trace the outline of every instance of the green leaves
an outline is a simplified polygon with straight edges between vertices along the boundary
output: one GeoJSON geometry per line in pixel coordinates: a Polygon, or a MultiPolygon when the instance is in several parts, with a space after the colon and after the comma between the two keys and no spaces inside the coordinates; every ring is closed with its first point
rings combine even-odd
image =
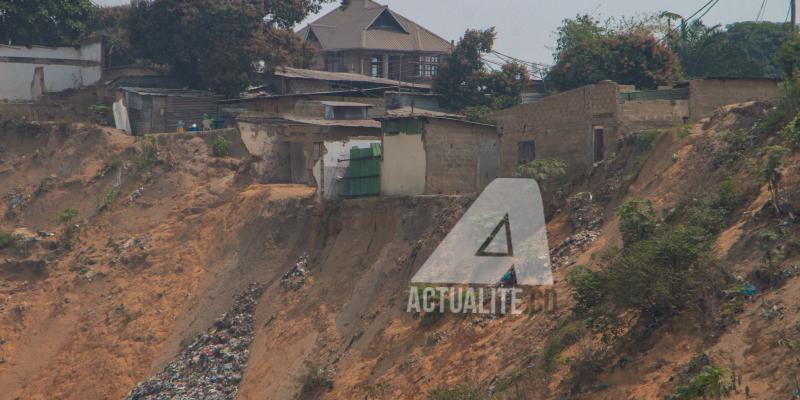
{"type": "Polygon", "coordinates": [[[269,71],[275,67],[292,63],[303,46],[290,28],[310,13],[317,11],[324,0],[283,1],[271,0],[156,0],[151,2],[142,2],[131,10],[128,26],[132,43],[138,55],[159,64],[168,65],[173,73],[190,86],[199,89],[209,89],[228,96],[236,96],[245,88],[259,81],[259,62],[264,62],[264,70],[269,71]]]}
{"type": "Polygon", "coordinates": [[[518,104],[521,92],[530,79],[527,68],[523,65],[515,63],[507,63],[498,71],[488,71],[482,60],[482,54],[491,52],[496,34],[494,28],[483,30],[467,30],[464,35],[449,55],[443,56],[433,86],[434,92],[441,94],[440,101],[441,105],[452,110],[462,110],[466,108],[484,106],[494,110],[505,108],[518,104]]]}
{"type": "Polygon", "coordinates": [[[670,82],[679,72],[677,58],[667,46],[657,41],[645,26],[646,21],[632,21],[619,28],[611,28],[586,15],[580,15],[573,19],[565,19],[557,32],[557,45],[554,57],[556,64],[546,78],[559,90],[567,90],[608,79],[623,84],[632,84],[642,88],[652,88],[670,82]]]}
{"type": "Polygon", "coordinates": [[[40,45],[59,46],[75,44],[87,30],[87,23],[95,10],[95,7],[90,0],[54,0],[18,1],[0,0],[0,43],[22,45],[40,45]]]}

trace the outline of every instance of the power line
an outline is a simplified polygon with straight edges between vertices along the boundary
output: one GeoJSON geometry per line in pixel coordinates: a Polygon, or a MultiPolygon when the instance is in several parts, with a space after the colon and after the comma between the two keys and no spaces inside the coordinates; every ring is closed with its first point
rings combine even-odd
{"type": "Polygon", "coordinates": [[[498,51],[494,50],[493,49],[492,53],[497,55],[503,57],[516,61],[520,63],[536,66],[543,67],[549,67],[548,65],[540,63],[523,60],[519,58],[507,55],[498,51]]]}
{"type": "Polygon", "coordinates": [[[762,2],[755,20],[757,23],[763,16],[763,14],[765,10],[766,5],[768,1],[769,0],[762,0],[762,2]]]}
{"type": "Polygon", "coordinates": [[[684,28],[686,24],[696,16],[702,12],[708,7],[708,9],[699,19],[706,15],[705,14],[719,2],[719,0],[710,0],[706,3],[699,9],[689,17],[685,19],[673,29],[663,36],[658,42],[662,42],[672,35],[674,33],[680,29],[684,28]]]}

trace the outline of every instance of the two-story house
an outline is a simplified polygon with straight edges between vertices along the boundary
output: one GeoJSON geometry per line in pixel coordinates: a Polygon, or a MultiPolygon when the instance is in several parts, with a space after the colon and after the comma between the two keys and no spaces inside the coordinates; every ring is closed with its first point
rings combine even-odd
{"type": "Polygon", "coordinates": [[[452,47],[451,43],[390,9],[371,0],[351,0],[348,4],[338,7],[297,32],[301,40],[314,46],[317,50],[317,57],[313,69],[335,72],[351,72],[376,77],[415,82],[424,82],[432,79],[436,74],[441,55],[449,52],[452,47]]]}

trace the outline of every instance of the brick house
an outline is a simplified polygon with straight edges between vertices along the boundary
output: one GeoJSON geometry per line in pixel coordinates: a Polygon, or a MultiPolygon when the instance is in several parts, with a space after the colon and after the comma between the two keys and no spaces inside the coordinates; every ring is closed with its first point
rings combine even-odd
{"type": "Polygon", "coordinates": [[[498,142],[496,126],[466,121],[460,116],[430,111],[418,110],[414,113],[407,113],[403,111],[381,118],[382,144],[381,174],[381,195],[461,194],[478,193],[497,176],[497,150],[498,142]]]}
{"type": "Polygon", "coordinates": [[[589,173],[594,164],[614,156],[618,140],[629,134],[648,129],[668,128],[707,117],[716,109],[725,105],[757,100],[773,100],[777,94],[777,81],[769,79],[727,78],[706,78],[685,82],[674,87],[656,90],[636,91],[634,87],[606,81],[555,94],[536,101],[501,111],[496,115],[500,137],[499,177],[513,177],[518,166],[538,158],[555,158],[565,162],[570,175],[589,173]]]}
{"type": "Polygon", "coordinates": [[[311,44],[318,52],[313,69],[335,72],[347,72],[394,80],[411,81],[430,81],[436,73],[440,56],[450,51],[452,47],[451,43],[385,6],[370,0],[351,0],[348,5],[341,6],[316,20],[296,33],[303,42],[311,44]]]}

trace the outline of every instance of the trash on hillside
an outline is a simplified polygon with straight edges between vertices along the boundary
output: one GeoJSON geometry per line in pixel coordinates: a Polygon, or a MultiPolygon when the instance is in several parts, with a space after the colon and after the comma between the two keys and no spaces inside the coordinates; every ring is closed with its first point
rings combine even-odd
{"type": "Polygon", "coordinates": [[[307,279],[308,273],[308,254],[303,253],[293,267],[282,276],[280,281],[281,285],[289,289],[295,290],[298,289],[304,285],[307,279]]]}
{"type": "Polygon", "coordinates": [[[264,290],[260,284],[251,284],[246,291],[237,296],[233,306],[230,311],[222,315],[205,334],[200,335],[159,373],[135,386],[127,396],[127,400],[195,399],[218,400],[231,400],[236,398],[249,355],[249,347],[254,335],[254,310],[264,290]]]}

